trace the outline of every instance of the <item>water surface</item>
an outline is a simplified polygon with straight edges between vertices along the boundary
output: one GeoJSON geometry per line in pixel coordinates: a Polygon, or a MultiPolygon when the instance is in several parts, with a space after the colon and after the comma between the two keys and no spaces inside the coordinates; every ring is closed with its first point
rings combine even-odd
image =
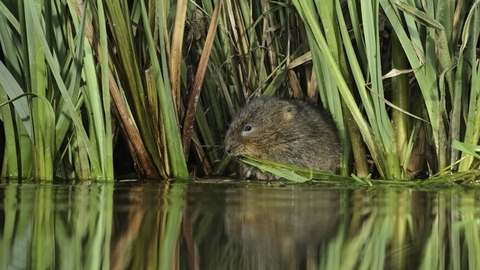
{"type": "Polygon", "coordinates": [[[480,189],[451,187],[415,188],[387,186],[361,187],[344,184],[298,184],[254,182],[211,181],[186,184],[171,183],[166,184],[151,181],[112,184],[100,183],[60,184],[24,182],[0,184],[0,269],[24,269],[28,268],[49,269],[480,269],[480,189]]]}

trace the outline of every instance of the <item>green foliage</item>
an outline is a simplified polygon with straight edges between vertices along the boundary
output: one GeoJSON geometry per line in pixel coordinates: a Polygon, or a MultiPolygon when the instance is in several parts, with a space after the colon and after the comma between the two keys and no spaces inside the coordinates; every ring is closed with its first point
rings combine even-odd
{"type": "MultiPolygon", "coordinates": [[[[172,101],[161,97],[170,90],[164,90],[160,86],[169,84],[168,78],[164,81],[158,76],[153,101],[159,100],[156,106],[162,108],[163,117],[151,113],[153,108],[143,97],[150,95],[145,92],[146,71],[140,74],[141,58],[135,53],[134,40],[142,42],[146,33],[133,28],[127,1],[107,1],[105,8],[102,1],[73,2],[69,1],[31,1],[0,3],[0,19],[7,27],[1,30],[0,37],[3,50],[1,66],[2,71],[1,84],[2,119],[5,125],[7,146],[2,176],[13,178],[30,178],[50,180],[55,176],[62,178],[113,180],[113,135],[111,110],[118,112],[125,136],[131,140],[132,151],[139,164],[141,177],[175,177],[179,179],[188,179],[185,159],[180,155],[181,151],[178,125],[175,125],[177,116],[171,106],[172,101]],[[163,134],[167,134],[164,147],[158,139],[158,130],[154,130],[152,123],[162,123],[163,134]],[[168,150],[169,156],[162,156],[161,147],[168,150]],[[113,35],[108,37],[107,28],[112,25],[113,35]],[[111,102],[116,108],[110,107],[111,102]]],[[[161,41],[148,44],[151,59],[156,59],[156,45],[163,41],[163,34],[160,30],[161,41]]],[[[167,61],[164,51],[161,55],[164,75],[167,71],[167,61]]],[[[159,63],[154,60],[154,70],[159,70],[159,63]]],[[[149,14],[158,17],[162,14],[149,14]]]]}
{"type": "MultiPolygon", "coordinates": [[[[444,1],[438,4],[427,1],[425,6],[417,6],[418,2],[386,1],[381,0],[370,2],[347,1],[346,5],[338,1],[326,1],[336,6],[336,16],[318,18],[316,10],[321,8],[308,1],[293,1],[312,36],[309,40],[311,48],[318,48],[319,55],[312,57],[319,59],[317,66],[328,66],[337,86],[327,91],[326,96],[333,92],[339,92],[356,121],[381,177],[391,179],[409,179],[409,160],[415,139],[420,140],[417,136],[420,124],[417,118],[410,119],[416,129],[398,117],[391,117],[388,106],[405,114],[415,114],[427,120],[428,124],[423,124],[431,137],[427,137],[428,144],[435,150],[426,161],[434,171],[445,168],[458,159],[458,151],[450,147],[452,140],[460,139],[462,128],[468,130],[462,135],[472,143],[478,142],[478,133],[471,134],[477,124],[472,113],[468,122],[460,117],[462,111],[467,112],[466,104],[476,104],[478,99],[474,93],[478,91],[475,73],[479,71],[477,54],[473,52],[478,46],[478,24],[471,23],[472,18],[479,18],[478,1],[456,5],[454,1],[444,1]],[[403,72],[396,72],[398,61],[391,64],[388,59],[383,59],[390,54],[393,58],[406,57],[415,77],[411,84],[395,84],[396,88],[390,90],[394,103],[388,101],[384,78],[402,76],[403,72]],[[356,87],[354,91],[348,89],[351,77],[342,74],[342,63],[331,48],[336,48],[340,45],[344,47],[356,87]],[[393,43],[391,47],[384,46],[380,29],[383,24],[393,27],[390,35],[398,36],[398,42],[401,46],[393,43]],[[421,98],[421,102],[405,103],[404,99],[409,96],[421,98]],[[351,21],[355,39],[353,43],[346,26],[351,21]],[[385,63],[391,68],[394,75],[385,76],[385,63]],[[330,32],[342,32],[333,39],[325,38],[330,32]],[[466,44],[470,44],[470,53],[467,58],[463,53],[466,44]],[[461,42],[458,60],[454,58],[458,42],[461,42]],[[387,20],[380,23],[380,12],[384,12],[387,20]],[[356,102],[353,95],[358,91],[361,102],[356,102]],[[426,113],[414,109],[418,104],[425,109],[426,113]],[[344,18],[345,8],[349,13],[348,21],[344,18]],[[423,95],[414,94],[417,86],[423,95]],[[361,110],[365,112],[368,122],[364,119],[361,110]],[[461,40],[457,35],[463,32],[461,40]],[[407,110],[412,105],[412,111],[407,110]],[[389,54],[384,51],[390,49],[389,54]],[[469,61],[467,65],[462,61],[469,61]]],[[[467,171],[472,159],[461,161],[460,170],[467,171]]],[[[428,151],[428,147],[424,149],[417,149],[416,153],[428,151]]],[[[322,8],[327,4],[322,1],[322,8]]],[[[407,70],[404,63],[402,69],[407,70]]]]}

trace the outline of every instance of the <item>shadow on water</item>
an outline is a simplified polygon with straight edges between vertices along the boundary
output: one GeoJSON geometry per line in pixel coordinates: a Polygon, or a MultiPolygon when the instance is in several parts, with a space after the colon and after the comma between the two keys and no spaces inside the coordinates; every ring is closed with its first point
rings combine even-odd
{"type": "Polygon", "coordinates": [[[480,269],[480,189],[441,188],[425,190],[402,187],[347,188],[336,185],[309,184],[299,185],[237,182],[176,184],[135,183],[97,184],[8,183],[0,185],[0,269],[52,268],[65,269],[446,269],[480,269]]]}

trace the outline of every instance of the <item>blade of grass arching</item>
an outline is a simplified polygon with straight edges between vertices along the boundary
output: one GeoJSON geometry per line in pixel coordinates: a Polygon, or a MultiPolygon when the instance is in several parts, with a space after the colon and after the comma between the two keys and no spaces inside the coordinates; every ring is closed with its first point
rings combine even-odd
{"type": "Polygon", "coordinates": [[[186,111],[182,134],[182,142],[185,159],[188,160],[188,154],[190,150],[190,146],[193,132],[193,127],[195,119],[196,111],[207,67],[213,43],[215,37],[215,33],[218,25],[218,19],[222,5],[223,1],[221,0],[216,3],[216,6],[212,18],[201,57],[198,66],[197,71],[193,85],[189,95],[190,95],[186,111]]]}
{"type": "MultiPolygon", "coordinates": [[[[166,160],[165,162],[171,162],[173,177],[179,180],[185,180],[189,179],[189,176],[182,150],[181,140],[176,120],[177,118],[173,103],[168,74],[168,67],[166,61],[163,27],[159,27],[160,48],[162,63],[162,69],[161,71],[156,52],[156,47],[153,41],[152,33],[148,24],[148,15],[143,0],[141,2],[142,15],[148,47],[148,51],[151,58],[154,74],[156,86],[158,87],[158,94],[163,122],[163,127],[165,131],[168,152],[170,160],[166,160]]],[[[160,18],[163,11],[163,3],[159,2],[159,9],[158,11],[160,18]]]]}
{"type": "Polygon", "coordinates": [[[263,171],[265,171],[276,175],[290,181],[300,183],[306,182],[312,180],[310,177],[310,179],[299,175],[292,171],[285,169],[281,169],[268,165],[259,162],[253,159],[242,159],[242,162],[244,162],[250,165],[254,166],[263,171]]]}
{"type": "Polygon", "coordinates": [[[325,180],[342,181],[346,180],[352,181],[353,179],[331,173],[327,173],[306,168],[294,165],[281,163],[273,161],[244,156],[240,157],[240,161],[261,169],[262,171],[266,171],[281,177],[287,180],[295,182],[304,182],[312,180],[325,180]]]}
{"type": "Polygon", "coordinates": [[[462,143],[462,142],[455,140],[452,143],[452,147],[455,148],[460,151],[467,155],[471,156],[477,159],[480,159],[480,155],[475,152],[480,152],[480,146],[475,144],[462,143]]]}
{"type": "Polygon", "coordinates": [[[17,138],[22,138],[17,136],[15,131],[16,129],[14,119],[11,110],[10,105],[7,103],[9,99],[5,91],[4,92],[4,87],[0,85],[0,118],[3,122],[4,127],[5,143],[5,152],[0,154],[0,155],[4,155],[3,160],[0,160],[3,165],[2,171],[0,173],[0,177],[6,177],[10,179],[15,179],[21,177],[21,167],[19,167],[21,163],[21,158],[18,154],[18,149],[17,138]]]}
{"type": "Polygon", "coordinates": [[[13,179],[31,177],[31,171],[33,164],[31,160],[32,154],[32,138],[33,138],[29,105],[27,101],[27,97],[20,98],[24,93],[21,87],[17,82],[4,63],[0,61],[0,92],[3,93],[4,98],[0,99],[0,102],[7,102],[8,100],[17,99],[12,102],[14,110],[16,113],[15,118],[8,104],[1,108],[2,110],[6,139],[6,155],[7,163],[5,175],[13,179]]]}
{"type": "MultiPolygon", "coordinates": [[[[28,96],[32,96],[31,99],[38,99],[45,107],[45,117],[44,121],[45,125],[45,131],[44,135],[46,139],[42,142],[45,146],[45,150],[42,154],[42,157],[46,159],[53,164],[54,151],[55,125],[55,114],[48,100],[44,97],[31,93],[26,93],[19,96],[14,99],[10,100],[5,103],[0,103],[0,107],[8,104],[18,99],[28,96]]],[[[25,130],[23,124],[20,124],[21,119],[17,123],[18,131],[16,127],[12,127],[12,131],[16,131],[13,136],[17,137],[12,146],[18,145],[22,147],[15,153],[20,154],[20,157],[26,157],[25,161],[29,162],[33,152],[23,148],[28,148],[31,144],[31,139],[25,136],[25,130]]],[[[46,178],[36,178],[40,180],[49,180],[53,179],[53,166],[44,168],[45,174],[50,177],[46,178]]],[[[24,178],[30,175],[29,172],[32,166],[25,166],[25,169],[22,168],[18,171],[22,171],[21,177],[24,178]]],[[[37,167],[37,164],[33,165],[37,167]]]]}

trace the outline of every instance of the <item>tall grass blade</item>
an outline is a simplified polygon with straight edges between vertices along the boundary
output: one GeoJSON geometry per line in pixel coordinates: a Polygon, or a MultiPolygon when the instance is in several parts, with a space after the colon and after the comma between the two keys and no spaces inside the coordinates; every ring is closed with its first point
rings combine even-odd
{"type": "Polygon", "coordinates": [[[210,55],[212,49],[213,43],[214,38],[218,23],[218,19],[222,5],[223,1],[221,0],[216,3],[215,11],[214,11],[208,32],[203,52],[199,62],[199,64],[195,78],[190,95],[184,122],[183,127],[182,138],[182,142],[184,154],[185,158],[188,159],[188,154],[190,150],[190,146],[192,138],[193,130],[193,126],[200,95],[205,74],[206,73],[210,55]]]}
{"type": "MultiPolygon", "coordinates": [[[[112,34],[118,49],[118,57],[119,65],[117,68],[120,76],[124,76],[124,80],[126,84],[123,88],[131,110],[133,115],[133,119],[129,116],[129,110],[125,108],[123,98],[119,97],[120,93],[114,88],[114,93],[111,93],[115,103],[118,108],[127,131],[126,132],[135,148],[135,154],[140,162],[139,166],[141,167],[140,173],[141,177],[146,177],[159,178],[158,168],[162,166],[157,145],[151,123],[152,117],[144,98],[146,94],[138,66],[138,60],[133,53],[135,50],[132,26],[129,19],[129,8],[126,1],[106,1],[105,6],[109,21],[116,25],[111,28],[112,34]],[[137,135],[139,130],[141,138],[137,135]],[[132,121],[134,119],[135,125],[132,121]]],[[[112,90],[112,81],[109,86],[112,90]]],[[[109,80],[113,80],[112,75],[109,80]]]]}
{"type": "MultiPolygon", "coordinates": [[[[167,59],[165,52],[163,33],[163,29],[161,26],[159,35],[160,39],[162,66],[162,71],[161,71],[156,52],[151,31],[148,25],[148,17],[144,2],[142,0],[141,4],[143,21],[148,44],[148,48],[152,61],[152,68],[153,68],[156,85],[159,88],[157,92],[160,103],[160,107],[162,115],[163,125],[165,132],[167,144],[167,148],[170,160],[165,161],[171,163],[172,169],[172,174],[176,179],[183,180],[190,179],[186,165],[185,159],[181,157],[182,150],[179,130],[177,124],[177,118],[170,88],[170,82],[168,78],[168,67],[166,63],[167,59]]],[[[158,11],[160,16],[163,10],[161,2],[158,11]]]]}

